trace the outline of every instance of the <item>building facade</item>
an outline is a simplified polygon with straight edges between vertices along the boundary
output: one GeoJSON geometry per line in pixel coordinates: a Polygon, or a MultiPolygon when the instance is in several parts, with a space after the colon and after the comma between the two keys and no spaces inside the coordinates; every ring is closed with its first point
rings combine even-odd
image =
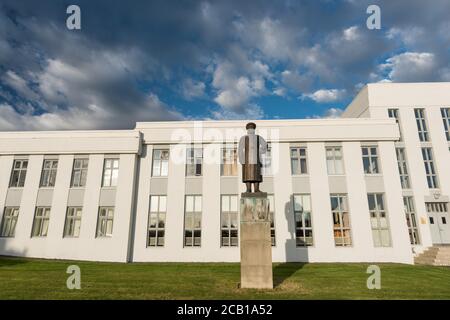
{"type": "MultiPolygon", "coordinates": [[[[0,255],[6,255],[61,259],[128,262],[182,261],[197,262],[239,262],[239,197],[245,188],[241,181],[242,168],[237,162],[237,143],[245,131],[246,121],[185,121],[179,122],[141,122],[132,130],[36,132],[0,132],[0,255]]],[[[261,189],[269,194],[272,222],[273,261],[332,262],[388,262],[413,263],[413,257],[434,244],[450,243],[449,206],[450,184],[450,83],[418,83],[414,84],[370,84],[363,88],[339,119],[266,120],[256,121],[258,134],[264,136],[270,147],[263,164],[264,180],[261,189]]]]}

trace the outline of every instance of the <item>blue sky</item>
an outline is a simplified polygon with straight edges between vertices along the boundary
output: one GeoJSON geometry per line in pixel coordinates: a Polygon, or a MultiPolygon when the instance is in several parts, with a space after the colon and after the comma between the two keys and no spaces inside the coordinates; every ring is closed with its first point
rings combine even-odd
{"type": "Polygon", "coordinates": [[[72,1],[20,1],[0,0],[0,130],[110,129],[133,128],[136,121],[207,119],[267,119],[337,117],[365,83],[382,81],[397,82],[450,81],[450,2],[446,0],[422,1],[418,0],[370,1],[343,0],[271,1],[72,1]],[[76,3],[81,9],[81,30],[67,30],[66,25],[66,7],[76,3]],[[369,30],[366,26],[367,8],[371,3],[381,7],[381,30],[369,30]]]}

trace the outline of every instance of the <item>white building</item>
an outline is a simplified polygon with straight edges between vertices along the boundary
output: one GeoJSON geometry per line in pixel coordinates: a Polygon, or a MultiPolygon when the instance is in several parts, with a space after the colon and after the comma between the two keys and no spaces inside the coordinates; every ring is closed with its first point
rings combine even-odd
{"type": "MultiPolygon", "coordinates": [[[[239,195],[245,189],[241,181],[241,166],[236,163],[236,143],[245,130],[246,121],[139,122],[134,130],[34,132],[0,132],[0,255],[99,261],[214,261],[239,262],[239,195]]],[[[341,262],[389,262],[412,263],[414,256],[435,244],[450,243],[450,229],[448,207],[450,191],[450,83],[423,83],[397,84],[367,84],[339,119],[271,120],[255,121],[258,131],[270,144],[270,155],[266,157],[264,182],[261,189],[270,195],[273,218],[273,261],[341,262]]]]}

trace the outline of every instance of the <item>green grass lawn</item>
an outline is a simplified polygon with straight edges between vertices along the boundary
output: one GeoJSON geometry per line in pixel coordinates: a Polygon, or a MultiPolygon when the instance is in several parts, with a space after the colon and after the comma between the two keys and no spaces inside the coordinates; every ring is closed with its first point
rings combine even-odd
{"type": "Polygon", "coordinates": [[[368,264],[330,264],[320,263],[306,264],[294,263],[274,264],[274,290],[254,290],[237,288],[240,276],[239,263],[134,263],[130,264],[63,261],[0,257],[0,299],[450,299],[450,268],[446,267],[415,266],[396,264],[379,264],[381,271],[381,290],[367,290],[366,281],[369,275],[366,271],[368,264]],[[81,269],[81,290],[68,290],[65,282],[69,276],[66,272],[67,266],[77,264],[81,269]]]}

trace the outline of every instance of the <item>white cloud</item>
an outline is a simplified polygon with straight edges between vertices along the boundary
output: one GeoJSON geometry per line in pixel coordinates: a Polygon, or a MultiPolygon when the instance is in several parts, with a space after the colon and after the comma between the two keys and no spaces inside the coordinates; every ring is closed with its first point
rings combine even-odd
{"type": "Polygon", "coordinates": [[[343,30],[343,38],[348,41],[352,41],[356,40],[360,38],[359,30],[358,26],[353,26],[343,30]]]}
{"type": "Polygon", "coordinates": [[[297,92],[303,92],[308,90],[308,92],[312,84],[312,77],[309,76],[305,74],[300,74],[294,71],[288,70],[284,70],[281,74],[281,81],[287,86],[293,90],[297,92]]]}
{"type": "Polygon", "coordinates": [[[255,104],[250,104],[241,112],[235,112],[231,110],[223,109],[216,111],[211,112],[212,119],[217,120],[230,120],[253,119],[260,119],[264,118],[264,112],[261,107],[255,104]]]}
{"type": "Polygon", "coordinates": [[[326,103],[338,101],[344,97],[346,92],[343,88],[342,90],[336,89],[322,89],[318,90],[313,93],[305,94],[301,96],[301,99],[310,99],[316,102],[321,103],[326,103]]]}
{"type": "Polygon", "coordinates": [[[191,100],[197,98],[203,97],[205,95],[205,91],[206,87],[204,83],[200,81],[196,81],[190,78],[187,79],[183,81],[181,91],[182,89],[182,94],[187,100],[191,100]]]}
{"type": "Polygon", "coordinates": [[[326,109],[325,115],[321,118],[340,118],[343,112],[343,110],[341,109],[332,107],[327,110],[326,109]]]}
{"type": "Polygon", "coordinates": [[[424,29],[420,27],[414,26],[415,27],[410,27],[406,29],[402,29],[397,27],[390,28],[386,33],[386,38],[390,40],[393,40],[398,39],[407,45],[412,45],[414,44],[425,35],[425,33],[424,29]]]}
{"type": "Polygon", "coordinates": [[[251,99],[260,95],[266,94],[265,80],[271,76],[267,66],[259,61],[250,62],[244,58],[242,62],[244,65],[242,69],[228,61],[222,61],[216,65],[213,74],[212,86],[217,90],[217,95],[213,100],[222,107],[237,113],[244,113],[249,104],[251,99]]]}
{"type": "Polygon", "coordinates": [[[278,87],[273,90],[273,94],[277,96],[283,97],[286,96],[287,90],[284,88],[278,87]]]}
{"type": "Polygon", "coordinates": [[[412,52],[407,52],[393,56],[385,61],[387,62],[380,66],[381,71],[388,71],[388,80],[399,82],[411,82],[435,80],[437,79],[435,57],[433,53],[423,52],[424,53],[412,52]]]}
{"type": "Polygon", "coordinates": [[[24,79],[13,71],[9,70],[2,76],[1,80],[11,88],[15,90],[17,93],[22,95],[28,99],[37,99],[37,94],[31,89],[30,89],[29,85],[25,79],[24,79]]]}

